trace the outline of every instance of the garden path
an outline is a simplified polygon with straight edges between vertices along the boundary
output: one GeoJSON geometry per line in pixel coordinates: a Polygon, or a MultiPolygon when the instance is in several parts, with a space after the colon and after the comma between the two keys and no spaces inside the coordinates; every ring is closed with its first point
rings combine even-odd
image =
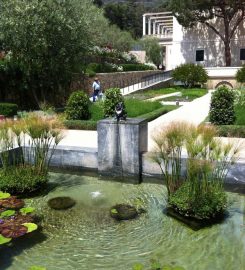
{"type": "Polygon", "coordinates": [[[191,102],[189,102],[177,109],[159,117],[156,119],[148,123],[148,147],[149,151],[152,148],[153,144],[152,137],[151,139],[152,134],[156,132],[159,128],[165,126],[171,122],[174,121],[187,121],[196,125],[201,123],[208,116],[211,98],[211,93],[209,90],[209,93],[199,98],[198,98],[191,102]]]}

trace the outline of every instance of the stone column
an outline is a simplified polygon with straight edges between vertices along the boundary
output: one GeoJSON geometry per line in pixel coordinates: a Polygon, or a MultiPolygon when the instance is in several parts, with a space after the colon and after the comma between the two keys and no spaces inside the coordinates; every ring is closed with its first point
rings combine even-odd
{"type": "Polygon", "coordinates": [[[147,151],[148,133],[148,129],[147,122],[143,119],[130,119],[117,123],[117,121],[113,119],[107,119],[99,121],[97,128],[98,134],[98,172],[103,175],[107,175],[115,177],[118,177],[123,180],[132,179],[136,183],[140,183],[142,176],[142,153],[147,151]]]}
{"type": "Polygon", "coordinates": [[[148,35],[151,35],[151,19],[149,17],[148,22],[148,35]]]}
{"type": "Polygon", "coordinates": [[[147,35],[146,34],[146,17],[147,16],[143,15],[143,36],[147,35]]]}
{"type": "Polygon", "coordinates": [[[157,34],[156,33],[156,23],[157,22],[153,21],[153,35],[157,34]]]}
{"type": "Polygon", "coordinates": [[[160,35],[160,25],[158,23],[157,28],[157,34],[160,35]]]}

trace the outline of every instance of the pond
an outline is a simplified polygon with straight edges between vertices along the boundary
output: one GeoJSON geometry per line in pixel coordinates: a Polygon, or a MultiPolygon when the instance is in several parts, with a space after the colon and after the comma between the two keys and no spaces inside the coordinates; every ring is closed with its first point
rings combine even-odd
{"type": "Polygon", "coordinates": [[[37,214],[42,216],[42,231],[33,238],[18,242],[12,247],[4,247],[0,249],[0,269],[17,270],[26,270],[33,265],[39,265],[45,267],[49,270],[116,270],[131,270],[133,265],[139,262],[149,267],[151,259],[156,259],[164,265],[178,265],[183,267],[187,270],[223,270],[242,269],[245,263],[245,196],[229,192],[229,215],[224,222],[198,231],[194,231],[162,213],[166,205],[166,189],[162,184],[144,183],[140,185],[127,184],[101,180],[96,177],[57,173],[50,173],[50,182],[53,187],[47,195],[25,200],[28,205],[36,207],[37,214]],[[112,219],[109,214],[110,207],[117,203],[132,203],[137,198],[142,198],[147,212],[135,220],[118,222],[112,219]],[[51,210],[47,205],[47,201],[51,198],[64,195],[74,198],[77,203],[73,208],[62,211],[51,210]]]}

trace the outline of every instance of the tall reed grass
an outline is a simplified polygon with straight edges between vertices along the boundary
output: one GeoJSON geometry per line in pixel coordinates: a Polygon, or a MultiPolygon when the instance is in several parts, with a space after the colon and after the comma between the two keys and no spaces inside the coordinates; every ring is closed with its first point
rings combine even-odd
{"type": "Polygon", "coordinates": [[[56,117],[48,118],[43,117],[33,114],[29,114],[26,118],[16,121],[7,121],[0,123],[0,159],[2,166],[0,170],[0,188],[7,191],[9,186],[14,190],[14,185],[20,186],[22,191],[26,189],[32,190],[37,188],[39,179],[42,183],[46,177],[46,180],[51,159],[57,146],[63,137],[62,137],[60,121],[56,117]],[[27,178],[27,174],[31,180],[31,173],[36,180],[37,181],[29,181],[30,185],[35,185],[32,187],[27,187],[24,178],[27,178]],[[19,185],[16,180],[15,177],[19,178],[19,185]],[[19,148],[18,151],[14,151],[15,148],[19,148]],[[16,184],[7,183],[12,181],[16,184]],[[5,181],[4,177],[9,181],[5,181]]]}
{"type": "Polygon", "coordinates": [[[212,204],[212,199],[217,200],[216,196],[218,193],[222,201],[217,209],[222,210],[226,203],[226,197],[224,191],[224,181],[231,165],[235,163],[239,157],[239,153],[242,146],[238,141],[234,143],[229,142],[225,144],[218,138],[216,137],[217,131],[213,126],[201,125],[197,127],[193,125],[183,122],[176,122],[168,125],[158,132],[153,138],[155,144],[155,148],[150,157],[156,163],[160,166],[163,175],[166,182],[169,198],[172,196],[183,206],[183,202],[176,198],[176,193],[184,197],[186,209],[195,209],[195,205],[199,205],[202,202],[212,204]],[[185,165],[182,158],[182,153],[185,149],[187,156],[185,165]],[[177,191],[182,188],[181,192],[177,191]]]}

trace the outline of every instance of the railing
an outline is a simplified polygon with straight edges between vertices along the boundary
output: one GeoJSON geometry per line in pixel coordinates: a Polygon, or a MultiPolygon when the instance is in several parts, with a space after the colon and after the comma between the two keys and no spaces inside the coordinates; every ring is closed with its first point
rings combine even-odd
{"type": "Polygon", "coordinates": [[[171,75],[172,71],[170,70],[171,71],[166,71],[162,73],[155,74],[146,76],[142,78],[141,84],[141,88],[144,88],[148,86],[159,82],[164,81],[171,78],[171,75]]]}
{"type": "Polygon", "coordinates": [[[120,87],[123,95],[126,95],[131,93],[148,87],[155,84],[171,79],[171,75],[172,71],[170,70],[171,71],[167,71],[155,74],[144,76],[146,77],[143,77],[136,83],[122,87],[120,87]]]}

